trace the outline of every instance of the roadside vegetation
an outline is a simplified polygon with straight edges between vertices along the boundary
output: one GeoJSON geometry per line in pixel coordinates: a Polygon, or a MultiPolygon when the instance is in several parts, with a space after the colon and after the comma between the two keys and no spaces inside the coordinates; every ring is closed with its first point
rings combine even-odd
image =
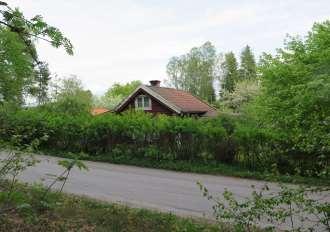
{"type": "Polygon", "coordinates": [[[152,117],[143,113],[129,113],[122,115],[109,114],[97,117],[93,117],[88,114],[69,115],[65,113],[53,113],[50,109],[38,108],[11,111],[4,110],[0,117],[1,123],[1,136],[6,143],[22,148],[37,141],[38,150],[50,154],[70,158],[70,153],[77,155],[82,159],[169,169],[180,171],[188,171],[213,174],[221,174],[260,179],[293,181],[308,183],[321,184],[329,184],[326,162],[320,162],[313,156],[305,156],[303,160],[289,155],[285,149],[288,141],[282,141],[261,128],[246,124],[245,120],[238,117],[224,116],[214,119],[200,119],[168,117],[164,116],[152,117]],[[277,145],[278,149],[272,149],[277,145]]]}
{"type": "MultiPolygon", "coordinates": [[[[19,194],[12,198],[12,200],[21,201],[20,207],[16,210],[12,210],[0,215],[0,231],[87,231],[105,231],[114,232],[125,231],[129,232],[142,231],[152,231],[159,232],[178,231],[176,232],[187,231],[195,232],[204,231],[204,232],[233,231],[230,227],[223,225],[221,226],[204,222],[200,220],[183,218],[167,213],[163,213],[142,209],[136,209],[116,204],[112,204],[101,202],[87,198],[51,192],[43,200],[42,196],[45,189],[40,186],[30,186],[20,185],[15,189],[19,194]]],[[[3,190],[0,186],[0,192],[3,190]]]]}
{"type": "MultiPolygon", "coordinates": [[[[330,157],[329,104],[330,81],[328,65],[330,57],[329,46],[330,22],[316,24],[305,39],[289,38],[284,47],[274,56],[265,54],[261,57],[257,76],[250,48],[246,48],[242,54],[241,68],[237,68],[231,54],[227,55],[225,68],[237,69],[236,74],[232,75],[226,74],[219,117],[208,119],[202,119],[159,116],[155,117],[141,112],[128,112],[122,115],[108,114],[96,117],[89,115],[92,99],[90,92],[82,89],[81,84],[77,78],[66,79],[60,84],[52,101],[33,107],[26,108],[4,100],[0,109],[0,137],[3,143],[22,148],[37,140],[39,150],[63,156],[68,153],[81,154],[82,159],[97,160],[185,171],[226,174],[243,177],[266,178],[273,176],[283,176],[282,180],[292,181],[306,178],[306,182],[314,178],[320,179],[314,183],[321,182],[328,183],[330,172],[329,161],[330,157]]],[[[202,47],[208,52],[210,48],[208,43],[207,48],[202,47]]],[[[189,69],[187,75],[193,71],[189,69]]]]}
{"type": "Polygon", "coordinates": [[[63,168],[63,171],[56,175],[45,185],[30,185],[18,183],[17,178],[25,170],[35,165],[38,161],[36,156],[18,152],[11,152],[6,156],[2,156],[0,162],[0,231],[112,231],[177,231],[231,231],[234,229],[228,225],[222,223],[218,224],[208,222],[201,219],[186,219],[167,213],[162,213],[149,210],[129,208],[125,206],[114,204],[109,204],[77,196],[63,194],[62,192],[70,176],[70,172],[74,167],[84,170],[89,170],[79,159],[61,160],[57,163],[63,168]]]}
{"type": "Polygon", "coordinates": [[[246,231],[250,232],[256,230],[258,225],[262,225],[262,228],[267,231],[330,231],[330,216],[329,187],[320,187],[290,186],[281,184],[277,190],[271,189],[266,183],[262,188],[258,189],[252,186],[252,192],[249,197],[243,199],[227,189],[220,196],[214,195],[204,186],[197,182],[204,197],[213,202],[214,215],[218,222],[228,221],[231,222],[235,231],[246,231]]]}
{"type": "MultiPolygon", "coordinates": [[[[184,171],[228,175],[242,177],[317,185],[329,185],[330,171],[330,21],[315,24],[306,37],[288,37],[284,45],[275,55],[263,54],[257,63],[250,46],[244,47],[238,63],[233,52],[218,54],[210,42],[191,49],[187,54],[171,58],[167,66],[168,85],[191,92],[219,109],[218,118],[187,118],[149,115],[142,112],[127,112],[121,115],[109,114],[93,117],[89,112],[93,105],[112,107],[141,82],[135,81],[123,86],[116,84],[102,98],[95,98],[90,91],[83,88],[80,80],[74,76],[60,80],[52,79],[47,63],[39,59],[35,43],[42,40],[57,48],[62,47],[69,55],[73,55],[73,46],[60,30],[46,23],[40,15],[27,20],[19,9],[12,9],[5,2],[0,1],[0,68],[0,145],[15,150],[25,150],[36,153],[43,152],[73,159],[58,162],[65,169],[47,186],[25,186],[17,183],[17,176],[36,162],[23,153],[15,152],[0,163],[0,231],[68,231],[72,230],[97,231],[218,231],[217,226],[165,214],[102,203],[61,193],[73,167],[86,168],[80,160],[94,160],[184,171]],[[217,80],[220,84],[220,98],[216,97],[214,85],[217,80]],[[53,186],[59,182],[61,187],[56,192],[53,186]]],[[[254,226],[262,216],[273,216],[280,220],[292,215],[286,211],[277,212],[275,208],[284,203],[306,206],[302,211],[325,215],[321,223],[329,227],[329,204],[306,200],[302,194],[310,190],[283,188],[279,195],[264,199],[262,194],[255,192],[251,199],[241,203],[231,196],[230,191],[226,191],[222,200],[215,202],[215,215],[219,220],[220,230],[229,231],[221,224],[224,219],[233,220],[235,231],[255,230],[254,226]]],[[[213,199],[204,186],[200,185],[204,195],[209,199],[213,199]]]]}
{"type": "MultiPolygon", "coordinates": [[[[81,154],[82,158],[132,164],[166,168],[185,171],[197,170],[208,173],[231,174],[238,176],[261,178],[274,174],[278,176],[297,176],[328,181],[330,174],[329,88],[330,90],[329,65],[330,53],[329,49],[330,21],[316,24],[305,38],[289,37],[284,46],[276,55],[263,54],[258,65],[251,49],[248,45],[242,51],[239,64],[232,52],[226,53],[223,60],[210,42],[195,48],[185,55],[171,58],[167,68],[169,85],[191,92],[219,107],[219,118],[203,119],[160,116],[155,117],[141,112],[128,112],[122,115],[108,114],[96,117],[90,116],[90,110],[93,104],[93,97],[91,92],[82,88],[82,84],[76,76],[52,83],[49,73],[39,60],[33,41],[40,38],[49,42],[55,47],[63,47],[69,54],[73,54],[73,48],[69,40],[57,29],[45,23],[40,15],[28,21],[17,9],[11,9],[3,2],[3,17],[0,40],[8,45],[4,50],[0,70],[0,76],[9,77],[0,79],[0,142],[20,148],[24,148],[37,141],[38,149],[62,155],[69,153],[81,154]],[[219,99],[215,100],[215,94],[212,85],[196,86],[196,83],[212,83],[220,77],[221,90],[219,99]],[[37,104],[32,107],[25,107],[26,98],[35,99],[37,104]],[[199,77],[198,81],[193,81],[193,77],[199,77]]],[[[109,89],[106,99],[125,96],[141,82],[133,82],[123,86],[118,84],[109,89]]]]}

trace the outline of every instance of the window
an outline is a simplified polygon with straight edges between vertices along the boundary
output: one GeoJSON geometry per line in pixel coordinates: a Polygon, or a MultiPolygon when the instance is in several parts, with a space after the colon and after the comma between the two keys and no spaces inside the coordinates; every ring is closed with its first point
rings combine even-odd
{"type": "Polygon", "coordinates": [[[137,109],[150,110],[151,110],[151,101],[150,97],[149,97],[145,95],[140,95],[135,98],[135,106],[137,109]]]}

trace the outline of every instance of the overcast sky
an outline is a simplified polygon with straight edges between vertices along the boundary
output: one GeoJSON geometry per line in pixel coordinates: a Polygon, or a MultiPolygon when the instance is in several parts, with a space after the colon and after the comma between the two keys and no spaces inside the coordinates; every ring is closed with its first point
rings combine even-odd
{"type": "Polygon", "coordinates": [[[101,94],[115,82],[124,83],[133,80],[142,80],[145,84],[151,79],[166,80],[166,65],[170,57],[188,52],[190,48],[201,45],[207,41],[213,42],[219,52],[233,51],[238,55],[243,46],[249,44],[257,56],[262,52],[274,53],[275,48],[281,47],[286,34],[305,35],[314,23],[330,19],[330,0],[310,0],[244,1],[202,0],[198,1],[190,0],[118,0],[114,1],[108,0],[8,0],[9,5],[20,7],[28,18],[40,13],[48,23],[57,27],[71,40],[75,48],[75,56],[67,56],[63,50],[53,48],[44,42],[38,44],[40,57],[50,64],[51,71],[61,76],[76,75],[81,79],[85,87],[91,90],[96,94],[101,94]]]}

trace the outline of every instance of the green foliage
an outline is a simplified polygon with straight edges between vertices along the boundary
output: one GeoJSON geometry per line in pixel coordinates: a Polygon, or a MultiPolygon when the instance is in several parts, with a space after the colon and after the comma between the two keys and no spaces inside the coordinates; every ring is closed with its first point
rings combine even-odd
{"type": "Polygon", "coordinates": [[[124,231],[133,232],[137,231],[164,232],[172,231],[177,232],[187,231],[192,232],[207,232],[232,231],[230,226],[223,224],[220,226],[211,224],[201,220],[187,219],[179,217],[169,213],[164,213],[143,209],[138,209],[130,208],[116,204],[109,204],[81,197],[50,192],[46,199],[42,200],[45,189],[38,185],[32,186],[27,186],[20,185],[16,186],[20,193],[20,198],[25,202],[20,209],[15,212],[10,212],[0,217],[0,231],[75,231],[102,231],[113,232],[124,231]]]}
{"type": "Polygon", "coordinates": [[[30,89],[30,94],[36,98],[38,105],[41,105],[47,103],[50,99],[48,95],[49,87],[49,83],[51,79],[50,72],[48,66],[48,64],[44,62],[39,62],[38,64],[38,68],[35,72],[35,84],[30,89]]]}
{"type": "Polygon", "coordinates": [[[215,94],[213,86],[214,81],[218,78],[219,74],[218,66],[219,58],[216,52],[216,48],[209,42],[207,42],[200,47],[192,48],[189,53],[186,54],[179,57],[172,57],[167,65],[167,72],[169,79],[169,84],[177,89],[181,89],[189,92],[211,103],[215,101],[215,94]]]}
{"type": "Polygon", "coordinates": [[[256,79],[257,75],[257,69],[255,59],[253,54],[251,48],[247,45],[243,50],[241,54],[240,68],[239,71],[239,79],[242,80],[247,80],[256,79]]]}
{"type": "Polygon", "coordinates": [[[71,169],[76,166],[79,170],[88,170],[87,166],[81,161],[76,158],[72,160],[62,160],[58,161],[58,164],[68,170],[72,170],[71,169]]]}
{"type": "Polygon", "coordinates": [[[230,53],[225,54],[225,59],[221,66],[223,74],[223,76],[221,82],[221,91],[220,95],[222,95],[226,92],[231,93],[235,90],[236,83],[239,79],[238,66],[235,56],[233,52],[228,52],[230,53]]]}
{"type": "MultiPolygon", "coordinates": [[[[115,115],[111,114],[98,117],[94,117],[89,115],[78,115],[74,116],[70,115],[53,113],[36,108],[34,109],[24,110],[13,113],[8,112],[2,116],[3,123],[0,127],[1,137],[10,141],[10,138],[17,137],[22,138],[15,144],[23,146],[30,143],[36,138],[40,138],[47,135],[47,141],[41,141],[40,147],[46,149],[48,148],[57,149],[61,151],[84,152],[91,154],[114,153],[119,150],[123,154],[136,157],[148,157],[152,156],[152,159],[185,160],[212,159],[212,157],[220,160],[226,159],[230,156],[224,148],[224,143],[228,142],[226,138],[226,130],[221,126],[217,120],[207,120],[209,119],[198,120],[191,118],[184,118],[161,116],[155,118],[151,115],[140,112],[121,115],[115,115]]],[[[229,160],[233,160],[232,156],[229,160]]]]}
{"type": "MultiPolygon", "coordinates": [[[[17,178],[23,171],[34,165],[38,162],[33,155],[17,151],[11,151],[3,154],[0,161],[0,216],[2,217],[9,212],[24,212],[30,214],[31,212],[31,202],[27,202],[25,198],[23,193],[18,189],[17,178]]],[[[40,196],[32,200],[34,200],[33,204],[36,209],[41,210],[48,209],[55,206],[51,203],[55,201],[49,201],[49,193],[56,182],[63,181],[59,193],[63,190],[65,184],[69,176],[71,169],[75,167],[75,166],[81,170],[89,170],[78,158],[71,160],[67,160],[69,159],[59,161],[59,165],[65,168],[64,172],[56,177],[52,183],[41,193],[40,191],[40,196]]],[[[41,188],[36,188],[37,191],[41,188]]],[[[34,140],[39,141],[37,138],[34,140]]]]}
{"type": "Polygon", "coordinates": [[[284,158],[280,165],[289,162],[284,160],[289,157],[296,163],[301,163],[301,169],[296,171],[307,175],[310,171],[322,175],[329,173],[330,147],[330,70],[329,66],[330,60],[330,20],[326,22],[314,25],[311,31],[305,39],[289,37],[284,49],[279,49],[277,55],[273,56],[265,54],[262,59],[260,68],[262,85],[261,93],[253,107],[259,122],[263,127],[275,134],[279,139],[277,144],[278,156],[284,158]],[[309,160],[314,160],[314,164],[311,168],[309,160]]]}
{"type": "Polygon", "coordinates": [[[35,42],[41,40],[46,41],[55,47],[63,47],[68,54],[73,54],[73,47],[69,40],[56,28],[47,24],[39,14],[28,21],[18,9],[11,9],[6,3],[0,6],[0,59],[0,103],[9,102],[12,104],[23,105],[25,96],[31,96],[36,98],[39,104],[43,103],[47,101],[47,88],[49,80],[49,72],[47,64],[39,60],[35,46],[35,42]]]}
{"type": "Polygon", "coordinates": [[[32,155],[24,154],[20,152],[9,152],[7,156],[2,157],[0,161],[0,217],[1,217],[8,212],[13,210],[26,208],[29,207],[24,200],[21,193],[16,189],[17,178],[23,171],[32,166],[37,162],[32,155]]]}
{"type": "MultiPolygon", "coordinates": [[[[217,163],[224,163],[239,166],[244,169],[261,172],[270,172],[271,167],[282,174],[295,174],[307,176],[318,176],[319,172],[312,171],[318,167],[324,179],[328,174],[328,167],[325,163],[321,168],[313,159],[305,160],[309,165],[305,172],[298,172],[305,164],[295,162],[294,157],[281,155],[279,146],[281,139],[278,134],[264,128],[259,128],[257,123],[252,120],[243,117],[223,114],[219,117],[210,119],[205,118],[201,119],[173,117],[161,115],[156,117],[142,112],[128,112],[122,115],[110,114],[94,117],[88,114],[78,114],[74,115],[51,112],[41,107],[25,110],[12,111],[4,109],[0,115],[0,138],[4,141],[23,148],[35,141],[38,148],[45,150],[52,150],[58,152],[84,153],[80,157],[85,159],[104,160],[120,163],[138,164],[140,161],[157,167],[179,170],[191,170],[185,166],[195,163],[200,163],[200,166],[210,167],[220,173],[229,173],[218,170],[217,163]],[[187,165],[182,165],[185,161],[187,165]]],[[[240,176],[252,176],[243,172],[240,176]]]]}
{"type": "Polygon", "coordinates": [[[140,80],[136,80],[125,84],[116,83],[111,86],[103,96],[94,98],[94,105],[98,107],[105,107],[109,109],[112,109],[118,104],[125,98],[131,94],[138,86],[142,84],[140,80]]]}
{"type": "Polygon", "coordinates": [[[228,109],[230,111],[236,113],[242,113],[243,110],[244,112],[244,107],[249,103],[250,103],[255,99],[259,92],[260,87],[257,82],[256,80],[243,80],[245,81],[241,81],[237,82],[234,90],[230,92],[231,91],[225,91],[222,95],[221,99],[219,101],[220,108],[224,111],[228,109]]]}
{"type": "Polygon", "coordinates": [[[47,41],[53,46],[57,48],[62,46],[68,54],[73,55],[73,47],[69,40],[61,33],[59,29],[49,25],[44,21],[42,15],[37,15],[29,20],[26,19],[22,13],[17,9],[12,9],[6,4],[1,12],[3,19],[0,23],[5,27],[18,34],[24,41],[29,47],[31,44],[31,40],[30,42],[31,37],[38,39],[42,39],[47,41]]]}
{"type": "Polygon", "coordinates": [[[42,107],[47,111],[51,112],[55,112],[59,114],[78,115],[85,114],[89,114],[92,106],[92,95],[91,91],[84,89],[80,80],[75,76],[71,76],[68,78],[58,80],[56,84],[53,85],[54,90],[53,91],[53,102],[46,104],[42,107]]]}
{"type": "Polygon", "coordinates": [[[111,86],[106,93],[107,96],[111,97],[120,96],[124,98],[126,97],[134,91],[138,86],[142,84],[141,81],[137,80],[135,80],[125,84],[116,83],[111,86]]]}
{"type": "Polygon", "coordinates": [[[255,229],[255,226],[264,224],[269,231],[276,231],[283,228],[287,231],[330,231],[330,204],[326,200],[322,198],[326,197],[329,192],[329,188],[312,188],[304,186],[300,186],[290,187],[285,185],[281,185],[279,190],[275,189],[271,189],[266,185],[259,190],[252,186],[252,192],[250,196],[244,199],[237,197],[231,192],[226,189],[223,193],[221,197],[214,196],[209,192],[207,188],[200,183],[197,183],[202,192],[203,196],[214,203],[213,209],[215,217],[219,222],[228,221],[233,222],[236,231],[251,231],[255,229]],[[287,222],[286,226],[282,225],[287,222]],[[317,199],[319,196],[322,199],[317,199]]]}
{"type": "Polygon", "coordinates": [[[68,160],[70,159],[60,160],[58,161],[58,165],[62,166],[65,170],[54,179],[51,184],[50,183],[45,191],[44,191],[42,200],[46,199],[47,196],[52,188],[57,182],[62,181],[62,184],[60,190],[57,192],[61,193],[69,177],[71,170],[75,167],[76,167],[80,170],[88,170],[87,166],[81,161],[77,158],[79,157],[74,157],[74,159],[68,160]]]}
{"type": "Polygon", "coordinates": [[[34,70],[31,64],[33,61],[31,57],[28,53],[24,52],[25,48],[24,44],[20,41],[19,36],[15,33],[7,29],[0,26],[0,90],[0,102],[6,102],[17,103],[19,104],[23,102],[23,95],[26,90],[24,87],[32,85],[33,79],[33,74],[34,70]]]}

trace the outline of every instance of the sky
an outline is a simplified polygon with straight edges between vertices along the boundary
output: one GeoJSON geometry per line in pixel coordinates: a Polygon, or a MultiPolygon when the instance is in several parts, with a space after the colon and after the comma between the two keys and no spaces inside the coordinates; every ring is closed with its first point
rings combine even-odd
{"type": "Polygon", "coordinates": [[[166,66],[171,57],[181,55],[188,52],[193,47],[200,46],[207,41],[211,42],[216,48],[219,53],[232,51],[238,56],[245,45],[250,44],[257,58],[262,52],[274,53],[276,48],[282,47],[286,35],[306,35],[314,23],[330,19],[330,0],[251,0],[247,1],[239,0],[226,1],[220,0],[109,0],[6,0],[10,6],[20,8],[28,18],[38,15],[42,15],[47,23],[57,27],[70,39],[74,46],[74,56],[69,56],[61,49],[55,49],[42,40],[37,45],[40,59],[48,62],[52,73],[62,77],[74,75],[81,79],[84,87],[91,90],[94,94],[101,95],[115,82],[124,83],[134,80],[141,80],[144,84],[153,79],[163,80],[167,79],[166,66]]]}

